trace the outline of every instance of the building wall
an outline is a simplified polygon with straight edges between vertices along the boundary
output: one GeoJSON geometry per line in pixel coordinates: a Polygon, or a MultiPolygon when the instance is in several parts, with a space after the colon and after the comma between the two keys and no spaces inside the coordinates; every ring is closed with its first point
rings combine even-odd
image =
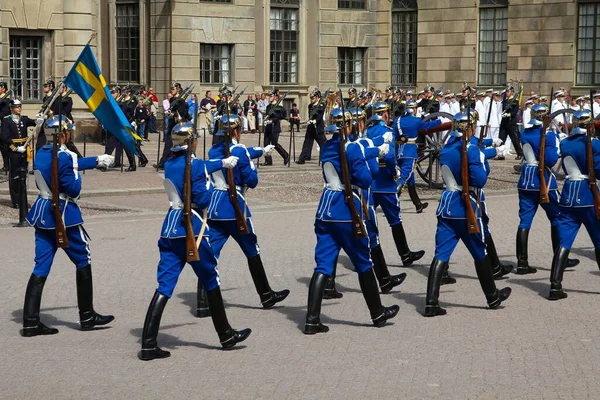
{"type": "MultiPolygon", "coordinates": [[[[184,84],[195,83],[195,91],[201,94],[206,90],[216,90],[220,86],[200,84],[200,43],[234,45],[231,86],[248,87],[247,93],[267,91],[271,88],[269,80],[269,0],[233,0],[232,4],[200,2],[196,0],[140,0],[141,60],[141,76],[162,98],[174,79],[184,84]]],[[[382,88],[389,83],[391,63],[391,1],[367,0],[367,10],[339,10],[336,0],[301,0],[299,12],[300,18],[298,84],[280,86],[304,109],[308,101],[308,93],[315,85],[324,90],[338,87],[337,47],[358,47],[367,48],[364,86],[382,88]]],[[[99,34],[91,43],[108,82],[116,82],[115,0],[0,0],[0,76],[9,76],[9,34],[35,34],[45,36],[43,74],[42,79],[52,76],[63,77],[93,32],[99,34]]],[[[572,87],[575,78],[577,9],[576,0],[510,0],[508,11],[507,80],[522,79],[526,90],[533,89],[546,95],[552,86],[572,87]]],[[[418,0],[417,88],[421,88],[428,84],[456,91],[464,82],[477,86],[478,58],[479,0],[418,0]]],[[[39,104],[26,108],[36,111],[39,104]]],[[[79,101],[75,105],[83,109],[84,105],[79,101]]]]}

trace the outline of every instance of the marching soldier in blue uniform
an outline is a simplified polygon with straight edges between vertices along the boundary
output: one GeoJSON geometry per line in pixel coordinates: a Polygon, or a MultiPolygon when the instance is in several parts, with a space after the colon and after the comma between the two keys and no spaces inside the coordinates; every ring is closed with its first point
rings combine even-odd
{"type": "MultiPolygon", "coordinates": [[[[189,123],[180,123],[172,128],[172,156],[165,164],[165,187],[171,206],[164,220],[158,245],[160,253],[157,276],[158,286],[147,311],[142,336],[142,349],[138,356],[143,361],[169,357],[171,353],[158,347],[157,338],[162,314],[168,300],[172,295],[178,279],[187,261],[186,242],[186,230],[182,220],[184,181],[184,172],[186,165],[186,152],[192,143],[193,125],[189,123]]],[[[228,321],[221,293],[217,262],[209,241],[210,228],[206,228],[206,216],[200,216],[197,210],[206,210],[209,206],[212,190],[208,173],[225,168],[233,168],[237,162],[237,157],[230,157],[225,159],[205,162],[194,157],[191,162],[191,193],[194,206],[192,213],[192,224],[195,238],[202,235],[198,251],[200,259],[189,263],[206,289],[206,294],[214,326],[223,348],[227,349],[246,339],[251,333],[251,329],[233,330],[228,321]]]]}
{"type": "Polygon", "coordinates": [[[454,118],[456,130],[450,133],[450,137],[441,152],[440,159],[445,186],[437,211],[438,222],[435,239],[435,253],[429,272],[425,311],[424,316],[429,317],[446,314],[446,310],[439,306],[439,292],[443,274],[448,268],[448,262],[459,240],[463,241],[475,261],[476,272],[489,307],[493,309],[499,307],[502,302],[508,298],[511,292],[510,288],[497,289],[495,283],[489,259],[486,253],[485,235],[481,210],[476,200],[477,196],[476,192],[478,188],[483,188],[487,180],[487,175],[482,154],[477,147],[467,142],[467,154],[470,197],[471,204],[475,213],[480,233],[469,233],[467,225],[466,208],[462,196],[462,156],[462,135],[472,135],[469,129],[475,122],[465,114],[457,114],[454,118]]]}
{"type": "MultiPolygon", "coordinates": [[[[66,148],[70,133],[63,122],[63,130],[59,133],[58,172],[60,207],[69,245],[63,249],[76,268],[77,297],[81,330],[90,330],[97,326],[108,324],[115,318],[111,315],[101,315],[95,312],[93,305],[93,291],[91,257],[87,234],[84,229],[81,211],[77,203],[80,195],[82,178],[79,171],[101,167],[107,167],[113,161],[113,157],[108,155],[80,158],[66,148]]],[[[43,289],[51,269],[54,257],[57,250],[56,223],[52,207],[52,166],[53,148],[52,143],[48,143],[36,154],[35,165],[35,179],[40,192],[27,217],[27,222],[35,228],[35,266],[28,283],[25,296],[22,337],[57,334],[59,330],[48,327],[41,322],[39,314],[43,289]]],[[[59,118],[56,116],[45,121],[46,133],[60,131],[59,118]]]]}
{"type": "Polygon", "coordinates": [[[9,187],[11,200],[13,208],[18,208],[20,191],[27,189],[21,186],[25,184],[25,174],[27,174],[28,158],[30,151],[29,144],[30,140],[26,128],[35,126],[37,121],[21,115],[22,103],[17,99],[10,100],[10,108],[11,114],[3,118],[1,127],[0,140],[5,147],[9,152],[9,187]]]}
{"type": "MultiPolygon", "coordinates": [[[[536,104],[531,109],[532,120],[523,122],[532,125],[521,132],[521,138],[525,162],[523,166],[518,184],[519,202],[519,215],[520,221],[517,232],[516,240],[517,268],[516,273],[521,275],[534,273],[538,270],[530,266],[528,262],[528,242],[529,232],[536,212],[539,205],[543,208],[551,225],[551,238],[553,254],[558,249],[559,243],[558,218],[560,211],[558,196],[558,186],[552,168],[560,158],[559,143],[559,136],[549,129],[545,134],[545,155],[544,159],[546,168],[544,174],[548,190],[549,203],[540,203],[540,186],[539,167],[540,147],[543,125],[543,118],[547,118],[549,107],[545,104],[536,104]]],[[[573,267],[580,263],[577,259],[569,260],[569,266],[573,267]]]]}
{"type": "MultiPolygon", "coordinates": [[[[595,249],[596,261],[600,269],[600,224],[596,216],[594,200],[594,195],[590,186],[590,172],[588,168],[586,128],[593,123],[590,110],[580,110],[573,113],[573,126],[578,126],[571,131],[571,135],[560,142],[560,153],[562,157],[562,163],[567,175],[560,199],[560,213],[557,220],[557,226],[559,234],[559,245],[553,256],[550,280],[551,285],[550,289],[549,300],[558,300],[566,298],[567,294],[562,289],[563,272],[568,265],[568,257],[573,243],[582,224],[584,225],[590,237],[595,249]]],[[[600,140],[592,137],[591,148],[595,177],[600,177],[600,140]]]]}
{"type": "MultiPolygon", "coordinates": [[[[236,241],[247,258],[249,269],[263,308],[267,309],[284,300],[289,294],[289,290],[275,291],[271,289],[259,252],[258,240],[253,228],[250,209],[246,202],[244,193],[247,188],[254,189],[258,184],[258,173],[252,159],[268,155],[274,150],[275,146],[269,145],[264,148],[248,148],[239,142],[240,138],[240,118],[236,115],[223,115],[220,122],[222,134],[231,134],[230,153],[240,160],[233,170],[235,183],[237,191],[237,202],[244,215],[249,230],[248,234],[239,233],[235,210],[228,193],[229,187],[226,178],[227,174],[225,169],[216,170],[211,174],[215,189],[212,195],[208,211],[211,246],[217,259],[219,258],[222,248],[231,236],[236,241]],[[230,129],[230,132],[222,132],[230,129]]],[[[224,158],[226,153],[226,142],[221,142],[211,147],[208,153],[210,160],[220,160],[224,158]]],[[[202,291],[199,285],[199,312],[202,304],[202,291]]],[[[199,316],[206,316],[199,313],[199,316]]]]}
{"type": "MultiPolygon", "coordinates": [[[[423,257],[425,252],[422,250],[415,252],[410,251],[402,223],[400,205],[398,195],[397,170],[396,153],[392,147],[386,156],[381,160],[379,160],[379,171],[372,182],[371,189],[375,208],[381,207],[390,226],[397,250],[405,267],[409,267],[416,261],[423,257]]],[[[370,125],[367,130],[367,137],[372,140],[387,134],[393,136],[393,130],[387,126],[389,119],[389,105],[384,102],[376,102],[373,107],[374,115],[370,121],[370,125]]]]}
{"type": "Polygon", "coordinates": [[[433,128],[441,124],[441,120],[435,120],[424,122],[415,116],[417,106],[416,102],[410,100],[405,103],[405,114],[395,120],[393,125],[394,133],[396,138],[398,163],[400,170],[400,179],[397,181],[399,186],[407,185],[410,198],[416,208],[417,213],[422,213],[424,209],[428,207],[428,202],[422,203],[418,195],[416,187],[414,170],[417,157],[418,159],[417,146],[417,141],[419,137],[419,131],[433,128]]]}
{"type": "MultiPolygon", "coordinates": [[[[280,103],[280,97],[278,89],[274,89],[270,94],[270,103],[266,109],[267,122],[266,124],[264,140],[264,146],[273,145],[275,149],[283,159],[285,165],[289,164],[289,154],[279,143],[279,136],[281,132],[281,120],[286,120],[287,113],[284,107],[280,103]]],[[[265,155],[265,162],[261,165],[272,165],[272,158],[270,154],[265,155]]]]}
{"type": "Polygon", "coordinates": [[[326,140],[324,132],[325,127],[323,118],[324,114],[324,105],[320,103],[322,95],[319,89],[315,88],[311,94],[310,97],[311,102],[308,107],[308,112],[309,118],[306,130],[306,134],[299,159],[295,162],[298,164],[305,164],[306,160],[310,160],[314,142],[315,140],[320,147],[326,140]]]}
{"type": "MultiPolygon", "coordinates": [[[[347,113],[347,125],[343,125],[344,116],[339,108],[331,111],[331,120],[337,124],[328,126],[327,132],[334,135],[322,146],[322,162],[325,185],[317,210],[315,224],[315,233],[317,237],[315,252],[316,266],[309,287],[305,334],[325,333],[330,329],[320,322],[321,305],[326,284],[333,271],[334,264],[340,250],[344,250],[352,262],[358,275],[360,287],[370,312],[373,324],[378,327],[384,325],[387,320],[396,316],[399,310],[397,305],[386,307],[382,305],[370,256],[368,237],[355,238],[350,209],[345,200],[340,151],[340,141],[350,134],[350,113],[347,113]]],[[[360,191],[369,189],[372,178],[361,143],[349,143],[345,148],[350,179],[353,186],[353,201],[361,219],[365,218],[360,198],[360,191]]]]}

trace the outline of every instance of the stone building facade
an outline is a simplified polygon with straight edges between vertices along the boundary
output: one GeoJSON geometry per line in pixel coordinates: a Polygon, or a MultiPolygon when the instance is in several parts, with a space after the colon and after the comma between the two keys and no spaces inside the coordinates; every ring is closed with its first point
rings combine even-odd
{"type": "Polygon", "coordinates": [[[93,33],[97,36],[91,41],[107,82],[114,84],[140,83],[152,86],[161,97],[173,81],[195,84],[195,90],[202,96],[205,90],[216,90],[224,81],[231,86],[248,87],[247,93],[269,91],[273,85],[289,93],[287,105],[295,100],[302,111],[307,103],[311,87],[347,89],[352,86],[382,89],[390,83],[403,87],[422,88],[427,84],[457,91],[464,81],[479,87],[501,87],[509,80],[522,79],[524,87],[547,95],[551,87],[573,88],[573,93],[582,93],[600,84],[600,2],[595,0],[18,0],[0,0],[0,79],[10,79],[13,86],[23,82],[17,91],[30,109],[37,111],[42,83],[48,76],[63,77],[93,33]]]}

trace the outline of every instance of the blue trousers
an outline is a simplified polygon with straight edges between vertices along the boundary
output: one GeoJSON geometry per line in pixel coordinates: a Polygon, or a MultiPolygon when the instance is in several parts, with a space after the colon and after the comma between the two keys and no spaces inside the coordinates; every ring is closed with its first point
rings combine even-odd
{"type": "MultiPolygon", "coordinates": [[[[166,238],[160,238],[158,244],[160,255],[160,259],[157,270],[158,291],[169,298],[171,297],[180,275],[186,263],[187,256],[185,238],[170,239],[166,238]]],[[[200,244],[199,251],[200,260],[189,263],[207,291],[215,290],[220,284],[217,265],[217,260],[214,255],[207,237],[204,237],[200,244]]]]}
{"type": "Polygon", "coordinates": [[[414,170],[415,158],[399,158],[397,162],[400,169],[400,179],[398,180],[398,184],[401,185],[405,184],[409,186],[415,186],[415,175],[414,170]]]}
{"type": "Polygon", "coordinates": [[[368,237],[357,239],[354,234],[353,228],[351,222],[325,222],[320,220],[316,220],[314,225],[317,242],[315,250],[315,260],[316,264],[315,271],[328,276],[332,276],[335,260],[342,248],[350,259],[354,266],[357,273],[361,274],[372,268],[372,262],[370,256],[369,241],[368,237]]]}
{"type": "Polygon", "coordinates": [[[558,194],[556,190],[549,191],[549,196],[550,202],[545,204],[540,203],[540,191],[531,191],[519,190],[519,217],[520,219],[519,228],[524,229],[530,229],[535,215],[539,205],[541,206],[546,213],[546,215],[552,226],[556,226],[560,210],[558,200],[558,194]]]}
{"type": "Polygon", "coordinates": [[[397,193],[372,193],[374,201],[374,206],[375,210],[380,205],[388,222],[390,226],[396,225],[402,222],[400,214],[401,213],[399,199],[397,193]]]}
{"type": "MultiPolygon", "coordinates": [[[[58,248],[56,242],[55,229],[43,229],[35,228],[35,266],[33,272],[36,276],[46,277],[49,275],[56,252],[58,248]]],[[[67,238],[69,243],[69,247],[63,249],[71,261],[78,269],[91,264],[91,255],[86,235],[81,225],[66,228],[67,238]]]]}
{"type": "Polygon", "coordinates": [[[435,238],[435,258],[445,262],[449,262],[451,256],[459,240],[463,242],[471,254],[474,260],[478,261],[484,258],[486,254],[485,233],[485,228],[481,218],[478,221],[480,232],[479,234],[469,234],[467,227],[467,221],[464,219],[448,219],[438,217],[438,221],[435,238]]]}
{"type": "Polygon", "coordinates": [[[251,258],[259,254],[259,247],[257,241],[257,236],[255,235],[251,218],[247,218],[247,223],[250,233],[246,234],[239,233],[235,219],[225,221],[208,219],[208,224],[210,228],[210,242],[214,252],[215,257],[218,259],[220,256],[220,252],[230,236],[236,241],[247,258],[251,258]]]}
{"type": "Polygon", "coordinates": [[[370,218],[369,220],[365,220],[365,225],[367,229],[369,240],[370,250],[379,245],[378,227],[378,223],[376,214],[373,206],[368,206],[368,210],[370,218]]]}
{"type": "Polygon", "coordinates": [[[570,250],[582,224],[584,225],[594,245],[595,249],[600,249],[600,221],[596,219],[594,207],[588,207],[575,208],[567,207],[560,207],[560,213],[557,219],[557,224],[559,232],[560,242],[560,246],[566,249],[570,250]]]}

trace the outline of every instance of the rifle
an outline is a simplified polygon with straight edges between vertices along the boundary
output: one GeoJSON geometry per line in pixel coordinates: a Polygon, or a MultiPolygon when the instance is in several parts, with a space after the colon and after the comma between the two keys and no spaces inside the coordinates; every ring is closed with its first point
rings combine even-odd
{"type": "MultiPolygon", "coordinates": [[[[287,96],[289,94],[290,90],[289,90],[281,97],[280,97],[278,101],[273,105],[272,109],[278,108],[281,103],[287,96]]],[[[271,123],[272,113],[267,116],[268,121],[267,124],[270,123],[271,123]]]]}
{"type": "Polygon", "coordinates": [[[229,107],[232,107],[237,101],[241,96],[242,95],[244,94],[246,89],[247,89],[247,85],[241,92],[235,95],[235,96],[228,104],[229,107]]]}
{"type": "MultiPolygon", "coordinates": [[[[540,183],[540,203],[545,204],[549,203],[549,196],[548,192],[549,190],[548,185],[545,179],[545,159],[546,137],[546,132],[548,127],[550,123],[550,118],[546,115],[543,120],[543,125],[540,140],[539,158],[538,165],[538,171],[540,183]]],[[[553,87],[550,92],[553,93],[553,87]]]]}
{"type": "MultiPolygon", "coordinates": [[[[588,127],[587,132],[587,141],[586,146],[587,164],[590,188],[594,198],[594,207],[596,218],[600,220],[600,194],[598,188],[595,174],[593,154],[592,143],[592,139],[595,135],[595,124],[593,118],[588,127]]],[[[595,92],[592,88],[590,91],[590,99],[593,99],[595,92]]]]}
{"type": "Polygon", "coordinates": [[[322,107],[323,107],[325,99],[328,97],[331,91],[329,88],[325,93],[320,99],[316,106],[312,109],[314,110],[309,117],[308,123],[309,122],[317,119],[318,114],[318,110],[322,107]]]}
{"type": "Polygon", "coordinates": [[[186,152],[186,159],[184,173],[184,186],[183,190],[184,204],[182,218],[186,233],[186,256],[187,262],[198,261],[200,258],[195,238],[192,221],[192,198],[191,200],[192,192],[191,163],[192,159],[192,144],[190,139],[186,152]]]}
{"type": "Polygon", "coordinates": [[[194,84],[191,84],[183,90],[180,94],[179,96],[173,98],[173,102],[171,104],[170,110],[175,110],[178,106],[180,102],[187,100],[187,98],[192,92],[194,88],[194,84]]]}
{"type": "Polygon", "coordinates": [[[53,145],[51,171],[51,188],[52,196],[51,207],[55,221],[55,227],[56,243],[59,248],[64,248],[69,246],[66,230],[60,209],[59,186],[60,182],[58,172],[58,136],[62,130],[62,124],[61,105],[59,102],[59,133],[53,133],[53,145]]]}
{"type": "MultiPolygon", "coordinates": [[[[236,218],[236,223],[239,233],[244,234],[248,234],[250,233],[244,213],[243,214],[238,201],[236,185],[235,184],[234,173],[232,168],[226,168],[227,175],[228,193],[230,201],[233,207],[236,218]]],[[[226,135],[225,150],[225,156],[226,158],[230,157],[231,130],[230,111],[228,106],[227,109],[227,119],[228,127],[226,135]]]]}
{"type": "Polygon", "coordinates": [[[340,88],[339,95],[341,100],[340,104],[342,112],[343,124],[339,135],[340,143],[340,160],[342,175],[342,182],[344,186],[344,195],[345,201],[350,211],[352,223],[354,230],[355,238],[360,239],[366,237],[367,233],[364,224],[357,211],[354,201],[354,197],[351,183],[349,167],[346,155],[345,140],[345,126],[346,128],[345,111],[343,101],[343,96],[340,88]]]}
{"type": "Polygon", "coordinates": [[[477,218],[473,209],[470,197],[469,184],[469,170],[467,150],[468,133],[470,132],[472,128],[470,110],[470,100],[467,103],[467,112],[468,124],[462,136],[462,149],[461,168],[462,190],[462,196],[465,208],[468,230],[469,234],[480,233],[479,227],[477,223],[477,218]]]}

